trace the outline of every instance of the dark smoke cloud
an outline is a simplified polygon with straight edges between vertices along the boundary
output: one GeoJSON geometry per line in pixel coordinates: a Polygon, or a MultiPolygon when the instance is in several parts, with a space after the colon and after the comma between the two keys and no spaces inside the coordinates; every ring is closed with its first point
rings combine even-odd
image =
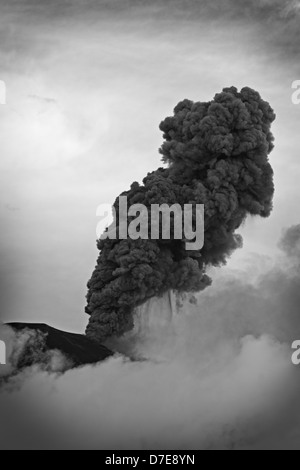
{"type": "MultiPolygon", "coordinates": [[[[122,194],[128,197],[128,206],[139,203],[149,208],[151,204],[178,203],[182,206],[188,203],[205,204],[205,242],[201,253],[185,251],[185,241],[171,240],[99,240],[98,245],[100,254],[96,268],[88,285],[87,306],[86,311],[91,316],[87,331],[88,336],[101,341],[113,335],[119,336],[133,327],[133,313],[135,308],[154,296],[160,296],[170,290],[181,292],[198,292],[212,283],[206,272],[207,265],[218,266],[224,264],[233,250],[241,246],[241,237],[235,233],[249,214],[268,217],[272,209],[273,187],[273,172],[267,157],[273,148],[273,137],[269,128],[276,117],[269,104],[263,100],[257,92],[249,88],[239,91],[233,87],[225,89],[210,102],[194,102],[185,99],[176,106],[173,116],[165,119],[160,126],[165,139],[160,151],[168,168],[160,168],[146,177],[141,185],[135,182],[129,191],[122,194]]],[[[118,215],[118,198],[114,206],[118,215]]]]}

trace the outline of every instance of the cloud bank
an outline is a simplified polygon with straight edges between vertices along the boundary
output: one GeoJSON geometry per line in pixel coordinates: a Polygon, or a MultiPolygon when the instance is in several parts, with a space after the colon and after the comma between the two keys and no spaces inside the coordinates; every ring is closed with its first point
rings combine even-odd
{"type": "MultiPolygon", "coordinates": [[[[165,297],[163,301],[153,300],[141,309],[135,324],[135,330],[114,343],[114,347],[127,354],[134,354],[137,361],[128,360],[120,354],[94,367],[85,367],[62,374],[49,373],[36,368],[28,369],[2,385],[0,397],[1,421],[1,447],[7,448],[142,449],[299,449],[300,417],[298,398],[300,387],[298,370],[291,362],[291,340],[300,328],[300,321],[297,309],[299,302],[299,257],[278,253],[278,261],[274,267],[264,263],[259,267],[255,258],[240,272],[233,271],[215,282],[215,286],[199,295],[197,305],[184,301],[180,307],[165,297]]],[[[292,247],[290,232],[299,233],[299,227],[290,230],[284,239],[284,245],[292,247]]]]}

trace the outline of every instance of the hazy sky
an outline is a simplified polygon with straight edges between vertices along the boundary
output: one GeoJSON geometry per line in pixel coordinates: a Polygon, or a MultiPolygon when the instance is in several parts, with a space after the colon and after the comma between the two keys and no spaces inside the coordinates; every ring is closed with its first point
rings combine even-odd
{"type": "Polygon", "coordinates": [[[291,104],[292,82],[300,78],[299,61],[300,56],[299,1],[267,0],[179,0],[144,1],[130,0],[0,0],[0,79],[5,81],[7,88],[7,106],[0,106],[0,122],[1,316],[2,320],[47,322],[57,327],[82,331],[88,321],[84,313],[86,284],[96,263],[96,207],[102,203],[112,203],[119,193],[160,165],[160,157],[157,150],[163,140],[158,126],[163,118],[170,114],[178,101],[187,98],[194,100],[208,101],[225,86],[249,86],[257,89],[276,111],[277,119],[273,129],[276,139],[272,160],[275,172],[276,192],[273,215],[267,220],[251,219],[242,230],[245,242],[244,251],[233,256],[232,265],[241,264],[243,255],[252,252],[276,256],[276,245],[283,228],[299,222],[300,168],[298,161],[300,106],[291,104]]]}

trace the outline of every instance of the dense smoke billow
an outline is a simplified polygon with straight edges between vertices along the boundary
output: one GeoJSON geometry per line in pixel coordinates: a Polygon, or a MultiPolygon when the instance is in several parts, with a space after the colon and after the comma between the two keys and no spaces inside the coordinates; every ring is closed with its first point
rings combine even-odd
{"type": "MultiPolygon", "coordinates": [[[[240,93],[235,87],[226,88],[210,102],[195,102],[185,100],[176,105],[173,117],[167,117],[160,125],[165,141],[160,150],[167,168],[160,168],[147,176],[141,185],[135,182],[129,191],[122,194],[128,198],[128,205],[143,204],[149,209],[152,204],[201,204],[205,204],[205,240],[202,252],[186,251],[184,240],[133,240],[129,238],[124,240],[101,239],[98,243],[100,254],[95,270],[88,284],[87,306],[85,311],[90,315],[87,336],[102,341],[112,336],[119,336],[133,328],[133,314],[135,309],[151,298],[162,295],[171,290],[178,292],[200,292],[212,283],[206,272],[208,266],[218,266],[224,264],[227,257],[242,244],[241,237],[235,233],[249,214],[267,217],[271,213],[274,189],[272,168],[267,157],[273,148],[273,137],[269,129],[276,116],[269,104],[263,100],[257,92],[249,88],[243,88],[240,93]]],[[[117,229],[119,218],[119,198],[115,203],[117,229]]]]}

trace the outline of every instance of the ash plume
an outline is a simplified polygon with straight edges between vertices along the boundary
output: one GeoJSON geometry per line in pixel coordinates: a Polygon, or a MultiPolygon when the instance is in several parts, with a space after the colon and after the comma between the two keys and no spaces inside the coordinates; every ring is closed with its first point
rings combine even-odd
{"type": "MultiPolygon", "coordinates": [[[[160,125],[165,141],[160,150],[163,162],[167,164],[168,168],[160,168],[147,176],[141,186],[138,182],[133,183],[130,190],[122,194],[128,198],[128,205],[143,204],[149,209],[152,204],[181,204],[205,204],[205,242],[201,252],[190,252],[185,250],[185,240],[121,240],[99,239],[98,244],[100,255],[88,287],[86,312],[91,316],[86,332],[89,337],[101,341],[113,336],[119,336],[133,328],[133,314],[136,308],[155,296],[159,297],[168,291],[183,292],[200,292],[212,283],[206,272],[207,266],[219,266],[226,263],[226,259],[234,250],[242,245],[242,239],[236,232],[249,214],[267,217],[271,214],[274,189],[272,168],[267,157],[273,148],[273,136],[270,130],[275,114],[269,104],[260,97],[259,93],[249,88],[243,88],[240,92],[234,87],[225,89],[209,102],[196,102],[185,100],[179,103],[174,110],[174,115],[165,119],[160,125]]],[[[114,204],[116,212],[116,226],[119,219],[119,199],[114,204]]]]}

